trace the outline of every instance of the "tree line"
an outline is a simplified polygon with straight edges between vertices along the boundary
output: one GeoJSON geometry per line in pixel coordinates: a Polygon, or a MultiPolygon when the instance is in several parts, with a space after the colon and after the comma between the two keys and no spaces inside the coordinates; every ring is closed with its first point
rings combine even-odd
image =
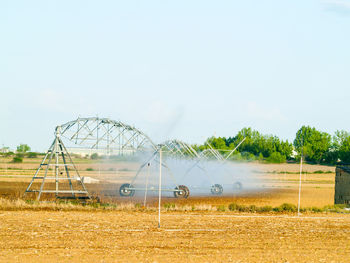
{"type": "Polygon", "coordinates": [[[297,132],[293,142],[286,141],[280,139],[276,136],[272,135],[264,135],[251,128],[243,128],[234,137],[214,137],[208,138],[204,144],[200,145],[192,145],[196,150],[201,152],[212,147],[218,151],[224,156],[228,156],[229,152],[231,151],[245,138],[239,148],[228,158],[232,160],[259,160],[274,163],[282,163],[288,161],[299,161],[302,155],[305,161],[310,163],[321,164],[335,164],[341,162],[346,163],[350,163],[350,133],[346,131],[336,131],[333,136],[325,132],[320,131],[313,127],[307,126],[302,126],[297,132]]]}
{"type": "MultiPolygon", "coordinates": [[[[229,156],[229,160],[257,160],[275,163],[283,163],[289,161],[299,161],[301,156],[306,162],[317,164],[329,164],[333,165],[339,163],[350,163],[350,133],[343,130],[335,132],[333,136],[325,132],[320,131],[313,127],[307,126],[302,126],[297,132],[293,142],[285,141],[273,135],[264,135],[257,131],[250,128],[243,128],[233,137],[209,137],[203,145],[193,145],[193,148],[199,152],[203,152],[211,147],[217,150],[224,157],[229,155],[232,150],[238,146],[240,142],[244,139],[243,143],[239,146],[235,152],[229,156]]],[[[8,151],[0,153],[2,156],[11,156],[15,155],[13,162],[21,162],[23,157],[36,158],[38,153],[30,152],[30,147],[25,144],[20,144],[17,148],[16,154],[12,152],[8,151]]],[[[5,146],[2,150],[9,150],[5,146]]]]}

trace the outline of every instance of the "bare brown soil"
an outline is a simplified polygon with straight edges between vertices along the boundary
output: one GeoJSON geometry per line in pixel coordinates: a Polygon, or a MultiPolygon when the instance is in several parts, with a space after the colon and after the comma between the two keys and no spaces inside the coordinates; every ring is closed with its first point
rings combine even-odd
{"type": "Polygon", "coordinates": [[[145,262],[350,262],[350,217],[342,215],[326,215],[296,218],[289,215],[275,216],[256,216],[251,214],[215,213],[165,213],[162,217],[162,227],[157,229],[157,213],[121,212],[49,212],[20,211],[16,212],[0,212],[0,262],[145,262]]]}
{"type": "MultiPolygon", "coordinates": [[[[39,210],[0,211],[0,262],[136,262],[327,262],[350,262],[350,216],[346,214],[327,213],[305,214],[298,218],[295,214],[267,213],[250,213],[216,212],[216,206],[227,206],[233,202],[244,205],[269,206],[278,206],[284,203],[297,204],[298,196],[299,168],[297,164],[272,165],[268,164],[254,164],[257,176],[262,179],[264,186],[256,192],[242,192],[218,197],[212,196],[191,196],[187,199],[163,198],[163,204],[170,203],[178,206],[203,208],[190,213],[184,209],[174,212],[163,210],[161,228],[157,228],[157,213],[155,209],[139,210],[122,208],[124,203],[142,203],[142,196],[134,198],[121,198],[118,194],[118,187],[136,171],[127,164],[120,163],[113,167],[95,165],[82,162],[79,167],[81,175],[101,179],[101,184],[87,184],[89,191],[106,202],[111,202],[120,205],[120,209],[105,212],[97,209],[82,211],[47,211],[39,210]],[[120,181],[108,181],[112,174],[119,174],[120,181]],[[91,167],[95,171],[85,171],[91,167]]],[[[333,205],[334,196],[334,172],[334,167],[305,165],[303,170],[309,173],[302,176],[302,207],[333,205]]],[[[21,198],[38,163],[27,161],[21,164],[0,163],[0,198],[13,199],[21,198]]],[[[156,206],[157,202],[156,198],[148,197],[148,207],[156,206]]]]}

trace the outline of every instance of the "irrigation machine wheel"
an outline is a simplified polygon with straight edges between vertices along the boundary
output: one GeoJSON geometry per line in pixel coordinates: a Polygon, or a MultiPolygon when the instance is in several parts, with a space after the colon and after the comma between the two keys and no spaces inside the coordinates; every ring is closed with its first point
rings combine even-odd
{"type": "Polygon", "coordinates": [[[190,193],[190,192],[187,186],[183,185],[178,185],[180,186],[175,187],[175,190],[182,190],[180,191],[175,191],[174,193],[174,197],[177,198],[183,197],[184,198],[188,198],[188,197],[190,193]]]}
{"type": "Polygon", "coordinates": [[[129,188],[133,188],[133,186],[131,184],[127,183],[124,184],[120,186],[122,187],[119,188],[119,192],[120,196],[125,197],[130,197],[134,196],[135,192],[135,190],[126,189],[129,188]]]}
{"type": "Polygon", "coordinates": [[[213,195],[221,195],[223,193],[223,189],[222,185],[218,184],[213,184],[215,185],[212,185],[210,190],[213,195]]]}
{"type": "Polygon", "coordinates": [[[233,184],[233,189],[236,190],[242,190],[243,187],[241,182],[238,181],[233,184]]]}

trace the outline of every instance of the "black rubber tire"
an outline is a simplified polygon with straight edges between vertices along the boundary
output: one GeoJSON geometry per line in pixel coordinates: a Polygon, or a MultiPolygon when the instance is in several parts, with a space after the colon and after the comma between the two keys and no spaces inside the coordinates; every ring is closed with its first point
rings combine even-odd
{"type": "Polygon", "coordinates": [[[210,190],[213,195],[222,195],[223,191],[223,189],[222,185],[218,184],[213,184],[215,185],[212,185],[210,190]]]}
{"type": "Polygon", "coordinates": [[[188,197],[190,193],[190,192],[187,186],[183,185],[178,185],[180,186],[175,187],[175,190],[182,190],[181,192],[177,191],[174,192],[174,197],[176,198],[180,198],[180,197],[184,198],[188,198],[188,197]]]}
{"type": "Polygon", "coordinates": [[[242,190],[243,187],[241,182],[238,181],[233,184],[233,189],[236,190],[242,190]]]}
{"type": "Polygon", "coordinates": [[[127,183],[120,186],[122,187],[119,188],[119,192],[120,196],[125,197],[130,197],[134,196],[135,192],[135,190],[130,190],[125,188],[132,188],[134,187],[130,184],[127,183]]]}

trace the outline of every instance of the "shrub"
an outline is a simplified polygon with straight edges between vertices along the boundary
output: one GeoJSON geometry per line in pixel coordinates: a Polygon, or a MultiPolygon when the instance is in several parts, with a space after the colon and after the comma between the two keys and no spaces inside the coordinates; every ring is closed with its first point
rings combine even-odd
{"type": "Polygon", "coordinates": [[[234,160],[238,161],[242,160],[242,156],[241,153],[237,152],[233,154],[230,156],[231,161],[232,160],[234,160]]]}
{"type": "MultiPolygon", "coordinates": [[[[294,204],[284,203],[278,207],[277,211],[280,212],[295,212],[297,211],[297,207],[294,204]]],[[[275,212],[275,209],[274,210],[275,212]]]]}
{"type": "Polygon", "coordinates": [[[249,212],[250,211],[250,207],[243,205],[238,205],[237,208],[238,211],[243,212],[249,212]]]}
{"type": "Polygon", "coordinates": [[[175,204],[173,203],[165,203],[164,206],[165,209],[174,209],[175,208],[175,204]]]}
{"type": "Polygon", "coordinates": [[[230,205],[229,203],[228,209],[231,211],[236,211],[237,210],[237,206],[239,206],[235,203],[231,203],[230,205]]]}
{"type": "Polygon", "coordinates": [[[327,174],[332,173],[334,172],[327,170],[329,171],[326,171],[318,170],[313,173],[318,174],[327,174]]]}
{"type": "Polygon", "coordinates": [[[10,151],[11,152],[3,153],[3,156],[8,157],[12,156],[13,154],[14,156],[14,152],[10,151]]]}
{"type": "Polygon", "coordinates": [[[267,162],[272,163],[285,163],[286,161],[286,157],[280,153],[278,152],[273,152],[266,160],[267,162]]]}
{"type": "Polygon", "coordinates": [[[273,210],[272,206],[262,206],[264,207],[260,207],[258,211],[259,212],[271,212],[273,210]]]}
{"type": "Polygon", "coordinates": [[[221,205],[217,207],[217,211],[221,212],[225,212],[226,211],[226,207],[223,205],[221,205]]]}
{"type": "Polygon", "coordinates": [[[273,210],[275,212],[282,212],[282,211],[281,207],[274,207],[273,210]]]}
{"type": "Polygon", "coordinates": [[[321,212],[324,211],[320,208],[316,207],[312,207],[311,210],[312,211],[318,213],[316,212],[321,212]]]}
{"type": "Polygon", "coordinates": [[[22,153],[18,153],[14,156],[21,158],[24,158],[24,154],[22,153]]]}
{"type": "Polygon", "coordinates": [[[241,154],[242,158],[248,161],[252,161],[256,160],[256,156],[253,154],[248,152],[244,152],[242,153],[241,154]]]}
{"type": "Polygon", "coordinates": [[[257,211],[257,207],[254,205],[250,205],[249,207],[249,211],[252,212],[256,212],[257,211]]]}
{"type": "Polygon", "coordinates": [[[21,157],[17,156],[15,156],[12,161],[14,163],[22,163],[23,161],[23,159],[21,157]]]}
{"type": "Polygon", "coordinates": [[[86,171],[94,171],[94,169],[92,168],[87,168],[86,171]]]}
{"type": "Polygon", "coordinates": [[[28,152],[27,155],[28,158],[37,158],[37,153],[35,152],[28,152]]]}
{"type": "Polygon", "coordinates": [[[342,212],[346,211],[345,208],[348,208],[348,205],[344,204],[337,204],[333,205],[326,206],[322,209],[325,211],[336,212],[342,212]]]}

